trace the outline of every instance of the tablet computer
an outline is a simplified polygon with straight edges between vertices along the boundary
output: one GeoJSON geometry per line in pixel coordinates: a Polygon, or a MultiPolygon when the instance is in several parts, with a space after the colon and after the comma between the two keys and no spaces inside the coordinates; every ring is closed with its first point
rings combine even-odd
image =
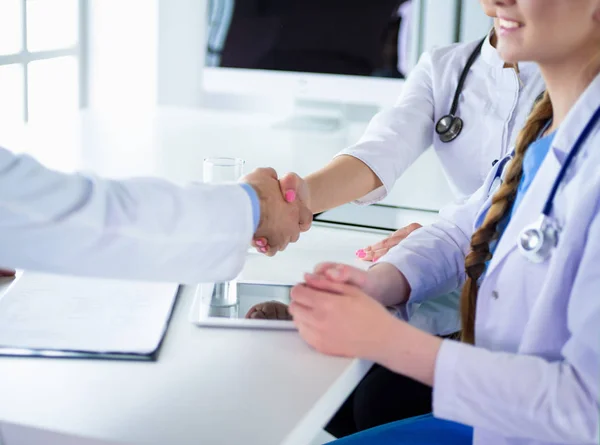
{"type": "Polygon", "coordinates": [[[314,216],[314,223],[318,225],[330,226],[351,229],[373,231],[383,231],[390,232],[406,226],[412,223],[418,223],[422,225],[430,224],[434,222],[438,219],[438,212],[434,211],[424,210],[402,207],[378,204],[366,206],[361,206],[353,204],[347,204],[319,214],[314,216]]]}
{"type": "Polygon", "coordinates": [[[191,315],[192,322],[200,326],[260,329],[279,329],[290,330],[295,329],[292,318],[287,309],[290,302],[290,292],[293,286],[292,284],[268,282],[244,281],[234,281],[229,282],[201,284],[197,288],[191,315]]]}

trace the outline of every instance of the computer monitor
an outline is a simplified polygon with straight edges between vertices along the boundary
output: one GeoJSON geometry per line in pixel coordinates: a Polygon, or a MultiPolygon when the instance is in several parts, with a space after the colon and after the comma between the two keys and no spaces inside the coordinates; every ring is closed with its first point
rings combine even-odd
{"type": "Polygon", "coordinates": [[[456,38],[457,0],[447,0],[428,6],[429,0],[282,0],[209,0],[209,11],[206,67],[204,71],[204,89],[209,92],[255,95],[265,98],[286,96],[295,99],[295,109],[291,119],[286,119],[283,125],[327,130],[334,130],[343,124],[344,114],[349,105],[370,106],[375,110],[392,105],[400,93],[404,77],[416,63],[425,40],[430,44],[452,43],[456,38]],[[435,38],[427,38],[428,34],[423,32],[424,19],[436,22],[435,38]],[[447,27],[439,26],[443,21],[447,22],[447,27]]]}

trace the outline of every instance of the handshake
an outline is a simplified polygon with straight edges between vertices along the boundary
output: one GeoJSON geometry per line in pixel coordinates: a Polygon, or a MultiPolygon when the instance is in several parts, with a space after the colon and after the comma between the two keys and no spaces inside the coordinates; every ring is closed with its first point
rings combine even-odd
{"type": "Polygon", "coordinates": [[[261,168],[242,178],[241,182],[249,184],[256,192],[260,201],[260,221],[254,237],[253,244],[259,251],[269,256],[273,256],[279,251],[283,251],[289,244],[298,241],[301,232],[305,232],[310,229],[312,223],[313,215],[310,209],[310,197],[308,187],[304,180],[295,174],[288,174],[279,180],[276,171],[270,168],[261,168]]]}

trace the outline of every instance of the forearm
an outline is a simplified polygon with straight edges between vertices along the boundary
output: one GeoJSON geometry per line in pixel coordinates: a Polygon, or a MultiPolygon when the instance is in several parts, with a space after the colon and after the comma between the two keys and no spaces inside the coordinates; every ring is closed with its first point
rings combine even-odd
{"type": "Polygon", "coordinates": [[[69,175],[48,170],[29,157],[18,157],[0,149],[0,242],[4,247],[0,253],[0,265],[58,273],[191,283],[229,279],[240,271],[252,233],[252,208],[247,193],[236,185],[217,187],[200,185],[181,188],[159,179],[141,179],[113,181],[79,175],[69,175]]]}
{"type": "Polygon", "coordinates": [[[379,346],[371,359],[394,372],[405,375],[426,385],[433,386],[436,361],[442,342],[440,338],[426,333],[395,318],[389,317],[386,322],[388,326],[386,330],[387,335],[379,342],[379,346]]]}
{"type": "Polygon", "coordinates": [[[411,291],[410,286],[404,275],[394,266],[388,263],[384,263],[373,266],[368,272],[368,283],[365,290],[370,296],[385,306],[392,306],[404,303],[408,300],[411,291]]]}
{"type": "Polygon", "coordinates": [[[561,360],[548,360],[538,356],[494,351],[448,340],[444,340],[437,356],[435,367],[434,396],[433,412],[437,417],[474,426],[506,436],[530,439],[546,443],[585,444],[599,443],[599,424],[597,351],[580,347],[569,360],[570,352],[561,360]]]}
{"type": "Polygon", "coordinates": [[[358,159],[347,155],[342,155],[332,160],[327,166],[305,178],[309,188],[311,209],[313,213],[318,213],[347,203],[360,198],[383,185],[375,173],[364,163],[358,159]]]}

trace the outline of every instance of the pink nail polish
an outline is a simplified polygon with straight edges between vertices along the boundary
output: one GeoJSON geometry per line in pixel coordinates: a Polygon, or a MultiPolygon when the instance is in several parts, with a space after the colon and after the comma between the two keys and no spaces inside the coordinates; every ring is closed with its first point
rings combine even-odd
{"type": "Polygon", "coordinates": [[[257,240],[256,243],[259,247],[264,247],[266,246],[266,242],[263,240],[257,240]]]}
{"type": "Polygon", "coordinates": [[[358,258],[362,259],[366,257],[366,252],[362,249],[361,249],[357,251],[356,254],[358,257],[358,258]]]}
{"type": "Polygon", "coordinates": [[[269,250],[265,247],[261,247],[260,250],[262,253],[265,253],[269,250]]]}
{"type": "Polygon", "coordinates": [[[285,194],[285,198],[287,202],[292,202],[295,200],[296,196],[296,192],[293,190],[288,190],[285,194]]]}

